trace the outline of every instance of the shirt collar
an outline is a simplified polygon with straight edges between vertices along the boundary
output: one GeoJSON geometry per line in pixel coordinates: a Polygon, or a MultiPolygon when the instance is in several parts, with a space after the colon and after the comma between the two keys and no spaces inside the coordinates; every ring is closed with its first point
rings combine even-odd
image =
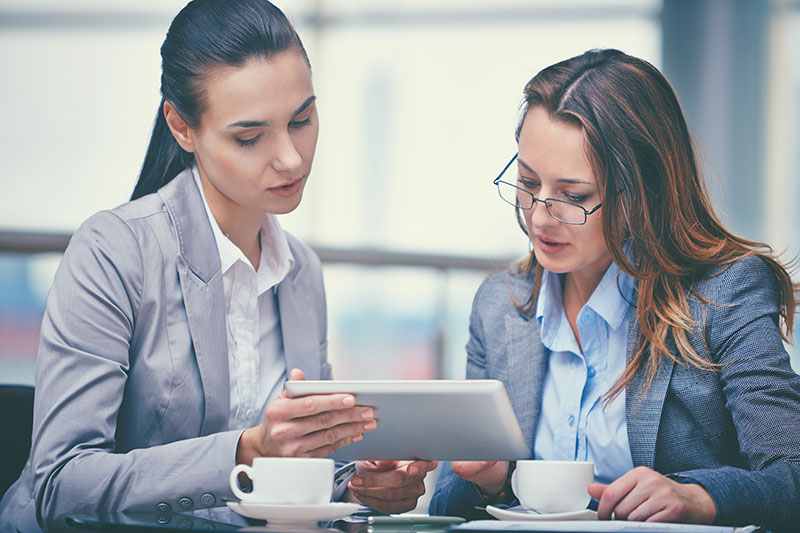
{"type": "Polygon", "coordinates": [[[541,338],[544,345],[551,349],[554,342],[558,335],[562,320],[563,308],[562,290],[560,276],[544,269],[541,284],[537,301],[536,316],[541,326],[541,338]]]}
{"type": "MultiPolygon", "coordinates": [[[[259,268],[256,272],[256,285],[258,294],[262,293],[283,280],[294,265],[295,260],[289,247],[287,238],[275,214],[266,214],[260,230],[261,252],[259,268]]],[[[221,269],[223,275],[231,269],[237,262],[241,262],[247,267],[252,269],[252,265],[241,250],[224,233],[219,226],[207,202],[198,169],[197,164],[193,162],[192,169],[193,177],[203,199],[204,207],[214,235],[220,257],[221,269]]]]}
{"type": "MultiPolygon", "coordinates": [[[[633,278],[619,269],[613,261],[586,304],[614,330],[618,329],[627,315],[633,292],[633,278]]],[[[542,328],[542,340],[552,339],[557,335],[559,327],[563,325],[561,319],[563,312],[562,290],[560,276],[544,269],[537,305],[536,314],[542,328]]]]}
{"type": "Polygon", "coordinates": [[[627,315],[633,291],[633,278],[619,269],[616,263],[612,262],[603,277],[586,304],[596,313],[614,330],[618,329],[627,315]]]}

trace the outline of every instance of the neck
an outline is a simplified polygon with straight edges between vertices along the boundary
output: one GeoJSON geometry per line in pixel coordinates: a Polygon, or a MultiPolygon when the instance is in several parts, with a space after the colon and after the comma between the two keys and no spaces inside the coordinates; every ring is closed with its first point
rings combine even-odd
{"type": "Polygon", "coordinates": [[[221,230],[243,253],[251,263],[254,269],[258,270],[261,254],[260,230],[267,213],[244,207],[234,202],[217,190],[201,173],[201,179],[204,195],[212,214],[221,230]]]}
{"type": "Polygon", "coordinates": [[[565,308],[575,309],[579,310],[586,304],[605,274],[611,263],[610,256],[609,259],[591,271],[583,270],[579,272],[570,272],[565,275],[563,290],[562,292],[565,308]]]}
{"type": "Polygon", "coordinates": [[[596,268],[567,273],[565,277],[562,293],[563,308],[568,321],[574,334],[580,350],[582,351],[582,341],[577,323],[577,317],[583,307],[587,302],[603,277],[611,262],[609,256],[608,260],[598,264],[596,268]]]}
{"type": "Polygon", "coordinates": [[[244,254],[251,263],[253,268],[257,270],[259,266],[261,253],[260,230],[264,215],[257,219],[243,220],[234,216],[221,216],[216,213],[213,207],[209,204],[219,226],[222,231],[244,254]]]}

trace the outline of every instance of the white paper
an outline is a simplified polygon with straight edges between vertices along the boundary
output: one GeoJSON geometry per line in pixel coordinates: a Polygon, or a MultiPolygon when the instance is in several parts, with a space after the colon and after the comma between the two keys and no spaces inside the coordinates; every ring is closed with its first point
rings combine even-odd
{"type": "Polygon", "coordinates": [[[613,521],[518,521],[478,520],[452,527],[452,529],[495,531],[534,531],[588,533],[600,532],[609,533],[634,533],[638,532],[647,533],[748,533],[759,530],[758,526],[735,527],[664,523],[613,521]]]}

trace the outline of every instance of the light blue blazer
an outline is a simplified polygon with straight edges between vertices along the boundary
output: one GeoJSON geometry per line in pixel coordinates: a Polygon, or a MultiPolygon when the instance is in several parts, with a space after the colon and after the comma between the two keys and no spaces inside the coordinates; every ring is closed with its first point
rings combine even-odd
{"type": "MultiPolygon", "coordinates": [[[[697,282],[693,287],[711,306],[690,295],[691,313],[700,326],[689,339],[698,355],[721,364],[718,372],[705,371],[663,360],[651,386],[647,390],[645,372],[639,372],[626,390],[627,430],[634,466],[647,466],[665,474],[678,474],[695,480],[707,489],[717,505],[719,524],[758,524],[779,528],[800,525],[800,377],[792,370],[778,331],[778,295],[774,276],[761,258],[749,257],[738,261],[717,275],[697,282]]],[[[524,303],[532,292],[532,279],[512,270],[486,279],[475,296],[471,315],[467,378],[496,378],[504,383],[530,450],[533,446],[548,355],[541,342],[539,321],[518,311],[509,295],[524,303]]],[[[475,509],[486,505],[473,485],[458,478],[446,462],[430,506],[431,514],[487,517],[475,509]]],[[[634,312],[629,326],[628,361],[633,356],[640,332],[634,312]]],[[[670,349],[675,353],[674,342],[670,339],[670,349]]]]}
{"type": "MultiPolygon", "coordinates": [[[[34,531],[63,514],[97,513],[104,510],[181,511],[224,505],[223,499],[233,499],[228,483],[241,430],[229,430],[229,377],[222,275],[219,254],[199,190],[188,169],[156,193],[90,217],[74,234],[59,266],[47,302],[38,354],[32,452],[20,479],[10,488],[0,504],[0,531],[34,531]]],[[[287,368],[301,368],[308,379],[329,379],[332,371],[327,361],[326,306],[319,259],[308,247],[287,234],[295,265],[276,290],[287,368]]]]}

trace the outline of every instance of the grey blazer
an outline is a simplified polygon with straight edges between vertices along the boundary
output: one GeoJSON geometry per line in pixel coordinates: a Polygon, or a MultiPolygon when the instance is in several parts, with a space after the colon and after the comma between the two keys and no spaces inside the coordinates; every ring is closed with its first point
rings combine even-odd
{"type": "MultiPolygon", "coordinates": [[[[627,431],[634,465],[643,465],[665,474],[678,474],[695,479],[706,488],[718,506],[718,524],[760,524],[777,528],[800,525],[800,377],[792,370],[778,331],[778,297],[774,276],[761,258],[749,257],[738,261],[717,275],[697,282],[694,287],[705,300],[718,305],[706,305],[692,295],[691,312],[699,324],[706,323],[689,339],[698,354],[722,365],[717,373],[664,361],[646,395],[646,378],[641,371],[626,390],[627,431]]],[[[532,450],[548,356],[541,342],[538,319],[521,314],[512,303],[510,293],[519,301],[526,301],[532,289],[532,279],[511,271],[488,277],[475,295],[471,317],[467,372],[467,378],[495,378],[504,382],[528,446],[532,450]]],[[[445,463],[430,508],[432,514],[452,514],[473,517],[485,516],[474,509],[486,505],[473,485],[458,478],[445,463]]],[[[634,312],[629,327],[628,358],[632,356],[640,332],[634,312]]]]}
{"type": "MultiPolygon", "coordinates": [[[[57,271],[46,306],[38,352],[32,453],[20,479],[10,488],[0,504],[0,531],[34,531],[63,514],[95,513],[104,510],[183,511],[221,505],[233,496],[227,483],[241,430],[228,430],[229,380],[222,274],[217,248],[201,197],[190,171],[184,171],[158,192],[90,217],[74,234],[57,271]]],[[[296,264],[276,289],[287,368],[301,368],[308,379],[329,379],[332,373],[327,361],[326,306],[319,259],[307,246],[287,236],[296,264]]]]}

